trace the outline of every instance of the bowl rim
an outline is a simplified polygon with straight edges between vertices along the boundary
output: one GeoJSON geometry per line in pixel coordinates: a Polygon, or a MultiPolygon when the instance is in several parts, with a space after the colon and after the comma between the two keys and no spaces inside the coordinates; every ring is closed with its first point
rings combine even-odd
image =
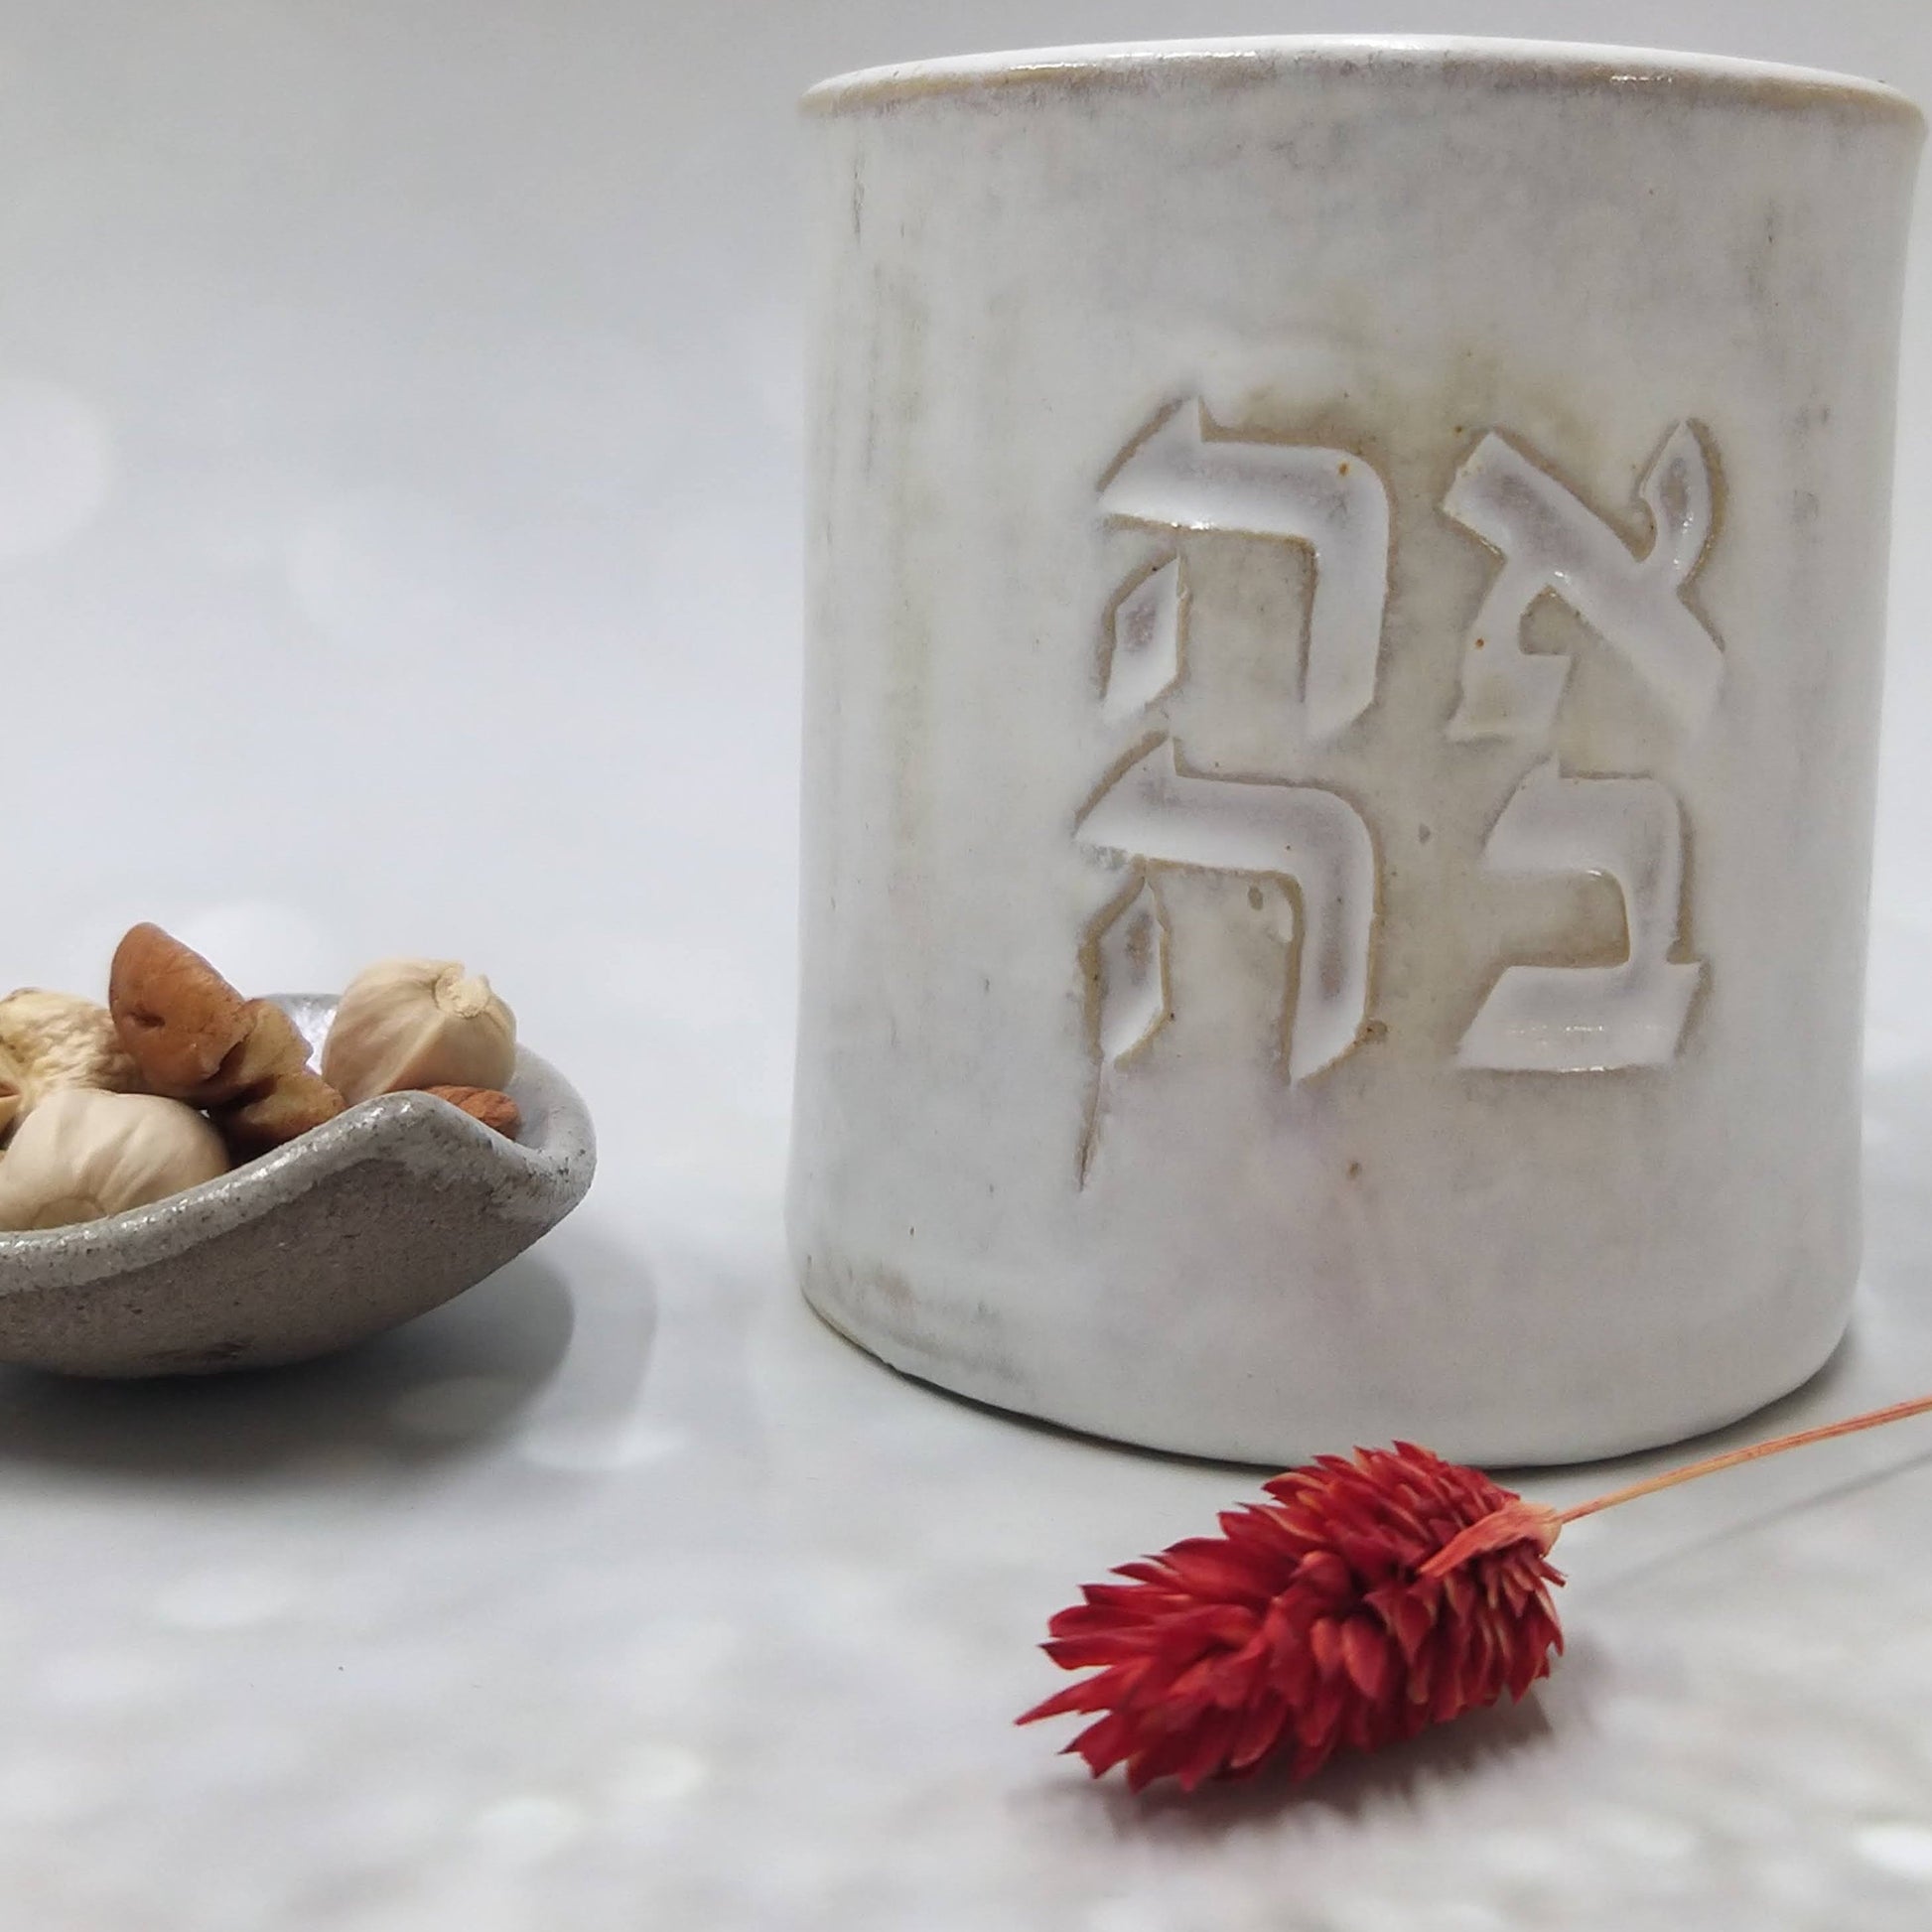
{"type": "MultiPolygon", "coordinates": [[[[81,1223],[46,1230],[0,1231],[0,1298],[61,1286],[78,1287],[181,1256],[208,1240],[273,1212],[288,1200],[366,1161],[384,1159],[434,1175],[447,1173],[452,1162],[515,1173],[551,1196],[581,1200],[595,1171],[595,1136],[587,1107],[566,1078],[540,1056],[519,1044],[510,1087],[521,1105],[528,1139],[510,1140],[439,1096],[412,1090],[374,1096],[278,1149],[161,1201],[81,1223]]],[[[275,1003],[312,1022],[334,1014],[336,995],[274,995],[275,1003]]],[[[531,1218],[555,1219],[554,1205],[531,1218]]]]}

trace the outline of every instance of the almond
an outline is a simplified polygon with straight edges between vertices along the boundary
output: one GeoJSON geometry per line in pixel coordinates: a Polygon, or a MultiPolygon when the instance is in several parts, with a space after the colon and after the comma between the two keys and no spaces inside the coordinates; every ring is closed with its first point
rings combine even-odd
{"type": "Polygon", "coordinates": [[[446,1101],[513,1141],[521,1128],[520,1110],[508,1094],[494,1089],[457,1085],[437,1085],[422,1089],[446,1101]]]}

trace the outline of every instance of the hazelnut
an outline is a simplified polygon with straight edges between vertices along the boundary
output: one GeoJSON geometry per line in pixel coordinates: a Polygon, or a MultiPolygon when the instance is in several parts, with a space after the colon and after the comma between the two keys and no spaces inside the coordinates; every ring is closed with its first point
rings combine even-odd
{"type": "Polygon", "coordinates": [[[516,1063],[514,1016],[482,976],[469,977],[461,963],[397,958],[378,963],[357,976],[344,993],[322,1054],[321,1076],[351,1104],[384,1092],[444,1086],[461,1086],[499,1090],[507,1085],[516,1063]]]}

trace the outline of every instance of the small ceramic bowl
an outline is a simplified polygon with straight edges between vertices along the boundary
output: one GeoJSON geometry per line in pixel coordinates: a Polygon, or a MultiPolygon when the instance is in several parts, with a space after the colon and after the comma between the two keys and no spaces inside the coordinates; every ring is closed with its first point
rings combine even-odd
{"type": "MultiPolygon", "coordinates": [[[[429,1311],[490,1275],[563,1219],[585,1195],[595,1169],[594,1135],[585,1105],[567,1081],[536,1055],[520,1048],[510,1090],[523,1118],[514,1142],[428,1093],[396,1093],[361,1103],[320,1129],[221,1177],[150,1206],[64,1229],[0,1236],[0,1360],[92,1378],[200,1374],[292,1362],[337,1350],[429,1311]]],[[[335,1013],[334,998],[294,995],[277,999],[318,1049],[335,1013]]]]}

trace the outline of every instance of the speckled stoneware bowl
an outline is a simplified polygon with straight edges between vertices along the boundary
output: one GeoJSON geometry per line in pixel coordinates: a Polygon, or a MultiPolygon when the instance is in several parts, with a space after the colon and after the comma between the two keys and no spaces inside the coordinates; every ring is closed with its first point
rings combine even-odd
{"type": "MultiPolygon", "coordinates": [[[[94,1378],[197,1374],[281,1364],[328,1353],[423,1314],[486,1278],[563,1219],[584,1197],[596,1168],[593,1128],[582,1100],[560,1073],[521,1048],[510,1090],[523,1119],[514,1143],[432,1095],[400,1092],[365,1102],[285,1148],[159,1204],[69,1228],[0,1236],[0,1360],[94,1378]]],[[[292,996],[278,999],[318,1049],[336,1010],[332,997],[292,996]]]]}

